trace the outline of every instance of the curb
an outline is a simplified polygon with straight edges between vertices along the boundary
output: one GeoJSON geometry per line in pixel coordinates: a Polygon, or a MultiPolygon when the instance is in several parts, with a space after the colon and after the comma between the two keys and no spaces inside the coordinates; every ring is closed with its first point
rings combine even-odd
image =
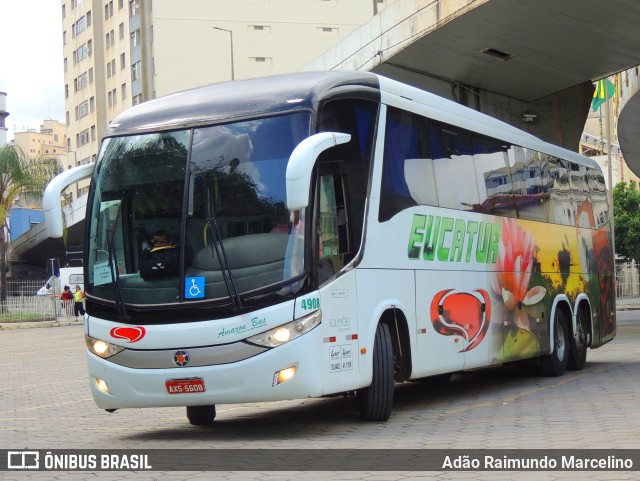
{"type": "Polygon", "coordinates": [[[41,328],[56,327],[80,325],[84,324],[84,319],[76,321],[63,318],[53,321],[38,321],[18,322],[4,323],[0,323],[0,330],[13,330],[20,329],[41,328]]]}

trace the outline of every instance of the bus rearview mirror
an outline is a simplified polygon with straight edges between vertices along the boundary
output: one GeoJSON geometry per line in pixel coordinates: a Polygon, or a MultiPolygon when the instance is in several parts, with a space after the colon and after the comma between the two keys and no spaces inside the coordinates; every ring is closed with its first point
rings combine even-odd
{"type": "Polygon", "coordinates": [[[55,238],[59,238],[63,237],[63,215],[61,205],[61,195],[65,188],[80,180],[91,176],[94,168],[94,163],[89,163],[78,166],[63,172],[50,181],[45,190],[43,197],[43,208],[47,230],[47,236],[55,238]]]}
{"type": "Polygon", "coordinates": [[[334,146],[348,142],[352,135],[336,132],[323,132],[310,136],[297,145],[290,157],[286,171],[286,184],[287,208],[291,211],[302,209],[308,206],[309,200],[310,185],[312,172],[318,157],[322,152],[334,146]]]}

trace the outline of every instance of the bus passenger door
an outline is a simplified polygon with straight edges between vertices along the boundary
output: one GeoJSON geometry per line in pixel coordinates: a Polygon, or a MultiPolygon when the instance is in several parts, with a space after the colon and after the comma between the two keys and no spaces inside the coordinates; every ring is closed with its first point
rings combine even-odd
{"type": "Polygon", "coordinates": [[[359,378],[359,342],[356,294],[355,269],[320,287],[320,304],[322,311],[323,347],[322,368],[324,395],[353,389],[359,378]]]}

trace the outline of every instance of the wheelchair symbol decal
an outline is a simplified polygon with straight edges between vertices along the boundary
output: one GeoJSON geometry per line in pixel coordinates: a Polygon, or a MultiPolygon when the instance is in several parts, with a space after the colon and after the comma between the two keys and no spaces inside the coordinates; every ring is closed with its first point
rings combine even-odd
{"type": "Polygon", "coordinates": [[[185,280],[185,299],[191,299],[204,298],[205,282],[205,277],[186,277],[185,280]]]}

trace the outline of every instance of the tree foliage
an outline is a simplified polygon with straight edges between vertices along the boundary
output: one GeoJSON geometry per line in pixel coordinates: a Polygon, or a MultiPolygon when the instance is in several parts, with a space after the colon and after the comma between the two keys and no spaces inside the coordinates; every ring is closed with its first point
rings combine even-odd
{"type": "Polygon", "coordinates": [[[631,259],[640,260],[640,193],[634,183],[621,182],[616,185],[613,191],[615,242],[615,246],[616,254],[629,260],[631,259]]]}
{"type": "Polygon", "coordinates": [[[0,219],[2,219],[2,227],[0,231],[0,298],[4,306],[7,296],[7,281],[6,277],[7,259],[7,246],[5,232],[8,231],[7,216],[14,202],[22,194],[35,195],[41,195],[47,183],[58,170],[58,164],[55,159],[38,156],[34,158],[29,157],[21,148],[13,143],[0,146],[0,219]]]}

